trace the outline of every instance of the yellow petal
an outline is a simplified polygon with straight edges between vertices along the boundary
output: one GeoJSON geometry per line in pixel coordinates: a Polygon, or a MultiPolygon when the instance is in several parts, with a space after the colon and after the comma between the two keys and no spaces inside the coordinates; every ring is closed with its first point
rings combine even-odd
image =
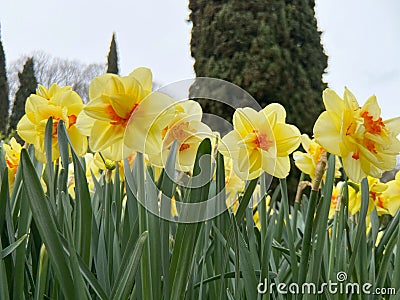
{"type": "Polygon", "coordinates": [[[357,183],[360,183],[362,179],[366,177],[368,175],[362,170],[360,162],[352,157],[352,153],[348,153],[346,156],[342,157],[343,167],[345,171],[347,176],[353,181],[357,183]]]}
{"type": "Polygon", "coordinates": [[[150,69],[143,67],[139,67],[130,73],[129,76],[134,77],[141,85],[144,90],[148,93],[150,93],[152,90],[152,74],[150,69]]]}
{"type": "Polygon", "coordinates": [[[240,135],[235,131],[233,130],[224,136],[218,145],[218,151],[224,156],[228,157],[233,158],[237,156],[239,151],[238,144],[241,139],[240,135]]]}
{"type": "Polygon", "coordinates": [[[362,111],[364,111],[368,112],[369,115],[373,117],[373,120],[377,120],[381,115],[381,110],[378,104],[375,94],[367,99],[362,108],[362,111]]]}
{"type": "Polygon", "coordinates": [[[260,116],[259,115],[254,109],[246,107],[247,108],[238,108],[235,112],[233,116],[233,122],[234,130],[243,138],[250,133],[258,129],[257,123],[256,123],[260,116]]]}
{"type": "Polygon", "coordinates": [[[397,118],[392,118],[384,121],[384,123],[387,129],[392,132],[396,135],[398,135],[400,132],[400,117],[395,117],[397,118]]]}
{"type": "Polygon", "coordinates": [[[38,132],[35,125],[30,121],[26,115],[24,115],[21,119],[17,125],[17,132],[20,137],[26,142],[31,144],[35,144],[37,142],[38,132]]]}
{"type": "Polygon", "coordinates": [[[301,135],[299,131],[296,126],[287,124],[277,123],[273,129],[276,141],[277,153],[278,156],[287,156],[299,147],[300,143],[300,137],[301,135]]]}
{"type": "Polygon", "coordinates": [[[90,117],[95,118],[93,119],[111,122],[116,120],[117,116],[113,108],[112,107],[110,98],[107,96],[99,96],[99,97],[92,99],[84,108],[85,113],[90,117]]]}
{"type": "Polygon", "coordinates": [[[122,146],[123,148],[123,140],[121,139],[117,141],[110,146],[101,151],[101,152],[103,156],[106,160],[118,161],[123,159],[122,146]]]}
{"type": "Polygon", "coordinates": [[[313,178],[315,175],[315,166],[312,158],[307,153],[303,153],[299,151],[294,151],[293,156],[295,163],[296,167],[300,169],[303,173],[310,175],[313,178]]]}
{"type": "Polygon", "coordinates": [[[301,139],[301,143],[303,147],[307,152],[308,150],[309,149],[310,149],[312,142],[312,141],[308,135],[306,134],[302,134],[301,139]]]}
{"type": "Polygon", "coordinates": [[[313,133],[314,131],[314,136],[317,142],[325,149],[329,152],[340,156],[340,147],[341,143],[340,132],[340,125],[334,123],[329,114],[325,110],[318,118],[314,126],[313,133]]]}
{"type": "Polygon", "coordinates": [[[347,87],[345,87],[344,96],[345,111],[346,110],[354,111],[360,107],[356,98],[352,93],[347,87]]]}
{"type": "Polygon", "coordinates": [[[281,157],[277,157],[276,161],[276,165],[274,171],[272,175],[278,178],[284,178],[288,176],[290,169],[290,160],[288,156],[285,156],[281,157]]]}
{"type": "Polygon", "coordinates": [[[78,129],[83,135],[90,136],[95,120],[87,115],[85,112],[86,111],[81,111],[77,118],[76,125],[78,129]]]}
{"type": "Polygon", "coordinates": [[[89,140],[90,147],[92,151],[101,151],[107,148],[113,144],[118,142],[123,139],[124,128],[121,126],[111,125],[107,122],[96,120],[93,126],[92,133],[89,140]]]}
{"type": "Polygon", "coordinates": [[[69,91],[58,94],[54,97],[48,102],[51,105],[55,105],[63,107],[67,107],[68,111],[67,112],[68,116],[73,115],[77,116],[81,111],[83,108],[83,102],[80,96],[75,92],[71,91],[69,91]]]}
{"type": "Polygon", "coordinates": [[[344,109],[344,101],[338,96],[336,92],[329,88],[324,90],[323,95],[323,101],[326,109],[329,113],[334,115],[339,119],[341,116],[344,109]]]}
{"type": "Polygon", "coordinates": [[[267,105],[262,111],[268,118],[269,122],[270,122],[272,127],[276,126],[275,125],[275,121],[277,123],[285,123],[286,117],[286,111],[284,107],[280,104],[276,103],[274,103],[267,105]]]}
{"type": "Polygon", "coordinates": [[[75,151],[78,156],[83,156],[87,151],[88,142],[87,141],[87,137],[81,134],[77,127],[75,125],[70,127],[67,131],[75,151]]]}
{"type": "Polygon", "coordinates": [[[89,98],[92,99],[102,96],[104,94],[113,93],[113,90],[111,89],[107,91],[105,91],[105,87],[107,86],[108,82],[112,80],[112,78],[117,77],[119,77],[117,75],[108,73],[95,77],[91,82],[89,88],[89,98]]]}
{"type": "Polygon", "coordinates": [[[153,92],[143,100],[132,114],[127,124],[124,141],[125,148],[144,153],[146,146],[146,140],[151,130],[155,130],[159,128],[157,124],[164,112],[172,106],[175,100],[164,94],[156,92],[153,92]]]}

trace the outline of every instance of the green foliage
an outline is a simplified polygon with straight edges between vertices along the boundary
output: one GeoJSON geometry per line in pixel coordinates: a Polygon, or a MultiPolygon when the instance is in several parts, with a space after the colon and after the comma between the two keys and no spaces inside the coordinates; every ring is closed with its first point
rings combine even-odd
{"type": "MultiPolygon", "coordinates": [[[[314,1],[299,1],[269,0],[243,1],[239,0],[217,1],[191,0],[189,6],[191,12],[190,19],[193,24],[191,46],[191,53],[195,60],[194,68],[197,76],[215,77],[229,81],[241,87],[251,94],[259,103],[263,107],[272,102],[279,102],[287,108],[287,121],[298,126],[303,132],[311,134],[313,124],[323,108],[321,99],[322,91],[326,86],[322,81],[322,76],[327,66],[327,59],[320,41],[320,33],[317,29],[317,24],[314,14],[314,1]]],[[[220,103],[203,101],[203,106],[207,112],[230,118],[230,111],[220,103]]]]}
{"type": "Polygon", "coordinates": [[[1,32],[0,34],[0,108],[1,106],[0,115],[0,136],[5,136],[6,134],[7,125],[8,121],[9,99],[8,93],[9,89],[7,78],[6,67],[6,60],[3,45],[1,39],[1,32]]]}
{"type": "Polygon", "coordinates": [[[118,62],[118,58],[117,47],[115,37],[115,33],[113,33],[109,51],[107,59],[107,73],[119,74],[118,62]]]}
{"type": "MultiPolygon", "coordinates": [[[[8,135],[10,135],[12,131],[15,131],[19,121],[25,113],[25,104],[27,99],[30,95],[35,93],[37,86],[37,81],[34,72],[34,63],[33,58],[29,58],[24,65],[22,72],[18,73],[19,80],[20,82],[20,86],[16,94],[10,117],[8,131],[8,135]]],[[[21,142],[21,140],[18,141],[21,142]]]]}

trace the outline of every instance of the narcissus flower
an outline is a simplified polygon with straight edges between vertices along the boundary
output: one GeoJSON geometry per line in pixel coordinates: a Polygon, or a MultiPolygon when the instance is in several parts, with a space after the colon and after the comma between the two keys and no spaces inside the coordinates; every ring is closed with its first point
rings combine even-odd
{"type": "MultiPolygon", "coordinates": [[[[369,176],[367,177],[369,189],[369,202],[367,216],[367,220],[369,223],[369,216],[375,207],[379,216],[389,213],[387,206],[388,201],[385,199],[386,197],[384,193],[388,188],[387,184],[380,182],[379,179],[369,176]]],[[[354,195],[349,196],[349,211],[354,215],[360,210],[361,206],[361,186],[358,190],[354,195]]]]}
{"type": "Polygon", "coordinates": [[[12,188],[14,183],[15,177],[19,164],[20,158],[20,154],[22,147],[16,140],[15,138],[11,138],[8,144],[3,144],[3,147],[5,151],[5,158],[8,169],[8,176],[10,191],[12,188]]]}
{"type": "MultiPolygon", "coordinates": [[[[321,157],[321,154],[326,150],[315,141],[315,139],[311,139],[305,133],[301,137],[301,141],[302,145],[306,152],[306,153],[299,151],[294,151],[293,156],[295,163],[296,167],[300,169],[304,174],[308,174],[312,179],[315,177],[316,167],[321,157]]],[[[339,170],[341,166],[340,161],[337,157],[336,159],[335,166],[335,177],[340,177],[341,175],[339,170]]],[[[324,180],[326,174],[324,174],[324,180]]]]}
{"type": "Polygon", "coordinates": [[[323,94],[323,99],[326,111],[321,114],[317,120],[314,127],[314,135],[317,142],[329,152],[342,157],[344,170],[350,179],[359,183],[361,179],[369,175],[376,178],[380,178],[383,172],[394,168],[396,164],[396,156],[400,151],[400,141],[396,138],[400,131],[400,117],[395,118],[384,121],[380,118],[381,112],[375,96],[370,97],[361,108],[353,94],[346,88],[344,94],[344,99],[341,99],[332,89],[326,89],[323,94]]]}
{"type": "Polygon", "coordinates": [[[240,108],[235,111],[233,119],[234,130],[224,136],[219,146],[219,151],[224,155],[232,158],[234,170],[239,177],[244,180],[249,180],[259,177],[263,171],[282,179],[288,175],[290,168],[289,154],[295,150],[300,144],[300,132],[296,127],[285,123],[286,115],[285,109],[279,104],[271,104],[258,112],[251,108],[240,108]]]}
{"type": "Polygon", "coordinates": [[[387,187],[387,189],[383,192],[382,196],[382,201],[383,205],[387,210],[390,215],[394,216],[397,212],[400,207],[400,172],[399,170],[396,174],[395,179],[390,181],[386,183],[387,187]]]}
{"type": "Polygon", "coordinates": [[[146,154],[151,164],[158,167],[163,167],[166,161],[171,147],[174,141],[177,140],[178,146],[176,169],[187,172],[192,170],[198,146],[204,138],[212,138],[212,131],[207,125],[201,122],[202,114],[201,106],[197,102],[190,100],[186,101],[176,102],[171,105],[161,113],[153,118],[148,118],[147,121],[139,122],[135,122],[134,117],[129,123],[126,131],[125,142],[128,148],[135,149],[146,154]],[[137,136],[140,135],[142,139],[137,136]]]}
{"type": "MultiPolygon", "coordinates": [[[[151,93],[152,87],[152,75],[150,70],[146,68],[138,68],[128,75],[123,77],[113,74],[104,74],[93,79],[90,85],[89,92],[90,101],[86,106],[83,113],[79,115],[77,122],[79,129],[85,134],[89,136],[89,145],[92,151],[98,152],[101,151],[104,157],[108,159],[117,161],[123,159],[123,139],[125,130],[130,119],[133,122],[143,122],[143,119],[151,119],[174,101],[171,98],[165,97],[157,93],[151,93]],[[149,100],[144,103],[143,100],[146,98],[149,100]]],[[[131,138],[142,138],[136,135],[131,138]]]]}
{"type": "Polygon", "coordinates": [[[86,136],[82,135],[76,126],[77,117],[84,107],[81,97],[69,87],[61,87],[56,84],[54,84],[48,89],[40,85],[35,94],[33,94],[26,100],[25,110],[26,114],[22,117],[17,126],[17,132],[20,137],[28,143],[33,144],[35,149],[35,154],[38,160],[42,162],[46,161],[45,155],[44,140],[45,127],[49,118],[52,117],[53,121],[52,142],[52,160],[59,158],[57,127],[60,120],[64,121],[66,129],[76,152],[80,156],[84,155],[87,150],[87,140],[86,136]]]}

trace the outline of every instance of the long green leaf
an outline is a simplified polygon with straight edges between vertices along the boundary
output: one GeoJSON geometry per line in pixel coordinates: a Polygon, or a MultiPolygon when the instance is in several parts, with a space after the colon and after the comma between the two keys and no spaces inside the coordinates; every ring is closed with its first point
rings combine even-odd
{"type": "Polygon", "coordinates": [[[148,232],[146,231],[141,234],[141,235],[133,248],[134,242],[134,234],[132,234],[127,246],[121,262],[121,268],[116,278],[114,286],[111,293],[110,299],[127,299],[130,292],[133,286],[134,282],[134,277],[139,267],[144,245],[148,237],[148,232]]]}
{"type": "Polygon", "coordinates": [[[62,141],[68,140],[70,146],[74,167],[74,174],[76,197],[77,206],[76,207],[77,221],[74,228],[76,240],[76,245],[78,252],[82,257],[88,266],[89,265],[91,241],[92,221],[92,217],[93,215],[91,205],[90,195],[85,171],[80,161],[73,148],[73,146],[67,134],[63,120],[58,122],[58,133],[62,141]]]}
{"type": "MultiPolygon", "coordinates": [[[[25,273],[24,266],[25,268],[25,260],[27,248],[26,245],[26,240],[24,240],[16,250],[16,254],[14,274],[13,287],[13,299],[21,299],[23,294],[25,279],[24,273],[25,273]]],[[[20,199],[20,206],[18,222],[17,238],[20,239],[28,234],[31,221],[32,215],[29,208],[29,204],[26,196],[25,189],[22,189],[19,195],[20,199]]]]}
{"type": "Polygon", "coordinates": [[[28,235],[27,234],[23,234],[17,241],[8,246],[2,250],[1,251],[1,259],[3,259],[9,255],[13,252],[24,242],[28,235]]]}
{"type": "Polygon", "coordinates": [[[21,154],[21,162],[22,174],[25,188],[29,197],[28,198],[32,213],[41,236],[48,252],[51,263],[58,281],[65,297],[70,299],[74,299],[74,285],[67,261],[68,260],[64,253],[60,238],[58,235],[56,223],[51,213],[39,179],[28,153],[25,149],[22,149],[21,154]]]}
{"type": "MultiPolygon", "coordinates": [[[[6,268],[3,258],[1,258],[0,261],[0,300],[8,300],[9,298],[8,279],[6,268]]],[[[1,237],[0,240],[0,250],[2,250],[2,246],[1,237]]]]}
{"type": "MultiPolygon", "coordinates": [[[[172,257],[170,271],[170,278],[173,283],[171,291],[171,299],[182,299],[184,296],[194,258],[194,249],[199,236],[200,226],[203,224],[188,224],[180,223],[178,226],[178,230],[172,257]]],[[[208,198],[210,182],[205,181],[211,176],[211,143],[209,139],[205,139],[201,143],[198,148],[193,171],[193,185],[198,187],[199,183],[208,182],[200,187],[191,188],[188,201],[195,203],[204,201],[208,198]]]]}
{"type": "MultiPolygon", "coordinates": [[[[175,174],[175,169],[177,150],[177,141],[174,141],[169,153],[164,170],[165,170],[162,177],[161,189],[162,191],[160,207],[161,216],[171,216],[171,200],[173,195],[174,185],[173,179],[169,175],[175,174]]],[[[170,265],[170,252],[169,248],[170,240],[170,222],[163,217],[160,221],[161,256],[162,271],[163,281],[163,296],[165,300],[169,300],[170,292],[170,277],[169,273],[170,265]]]]}

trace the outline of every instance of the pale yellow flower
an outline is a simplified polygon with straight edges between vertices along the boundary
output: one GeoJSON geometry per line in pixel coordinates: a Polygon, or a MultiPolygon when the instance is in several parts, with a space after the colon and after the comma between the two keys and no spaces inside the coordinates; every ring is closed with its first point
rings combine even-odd
{"type": "Polygon", "coordinates": [[[257,178],[262,172],[266,172],[279,178],[283,178],[287,176],[290,170],[290,165],[289,154],[295,150],[299,145],[300,141],[300,132],[296,127],[285,123],[286,115],[285,109],[280,104],[271,104],[258,112],[251,108],[240,108],[235,111],[233,119],[234,130],[224,136],[219,146],[219,151],[225,156],[232,158],[235,173],[243,180],[249,180],[257,178]]]}
{"type": "Polygon", "coordinates": [[[58,138],[57,127],[60,120],[64,121],[67,132],[71,140],[73,146],[78,156],[84,155],[87,150],[87,138],[79,132],[76,126],[77,117],[84,107],[82,100],[76,92],[72,91],[72,87],[62,87],[54,84],[48,89],[40,85],[35,95],[34,93],[26,100],[25,110],[26,114],[22,117],[17,126],[17,132],[20,137],[28,143],[33,144],[35,149],[35,154],[38,160],[42,162],[46,162],[44,143],[44,136],[46,124],[49,118],[53,117],[52,146],[52,160],[57,159],[60,155],[58,147],[58,138]]]}
{"type": "Polygon", "coordinates": [[[400,131],[400,117],[395,118],[384,121],[380,118],[381,112],[375,96],[370,97],[361,108],[353,94],[346,88],[344,94],[344,99],[341,99],[332,89],[326,89],[323,94],[323,99],[326,111],[321,114],[317,120],[314,127],[314,135],[317,142],[329,152],[342,157],[343,166],[346,173],[351,180],[360,183],[361,179],[369,175],[376,178],[380,178],[383,172],[394,168],[396,164],[396,156],[400,151],[400,141],[396,138],[400,131]]]}

